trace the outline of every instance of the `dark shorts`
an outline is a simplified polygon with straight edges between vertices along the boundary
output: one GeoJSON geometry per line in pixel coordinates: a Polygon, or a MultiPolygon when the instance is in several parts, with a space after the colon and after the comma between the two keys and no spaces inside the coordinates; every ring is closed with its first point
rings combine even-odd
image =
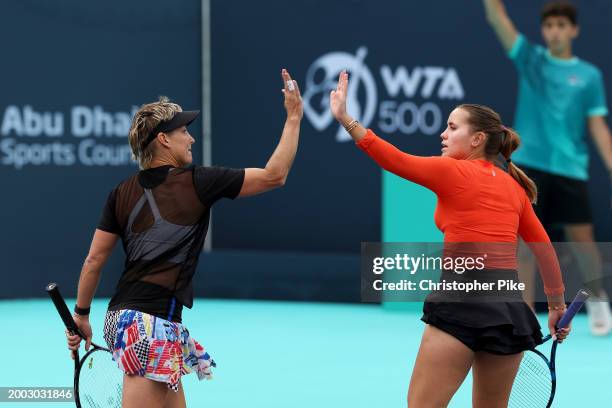
{"type": "Polygon", "coordinates": [[[567,224],[573,224],[592,223],[592,215],[589,201],[588,184],[586,181],[574,179],[518,165],[536,184],[538,189],[538,199],[534,209],[538,217],[542,223],[547,229],[561,226],[567,224]]]}
{"type": "MultiPolygon", "coordinates": [[[[475,292],[460,295],[447,291],[432,291],[426,299],[421,320],[453,336],[475,352],[482,351],[502,355],[509,355],[532,349],[542,343],[542,332],[536,316],[523,300],[520,292],[511,293],[493,292],[488,295],[475,292]]],[[[473,271],[463,274],[442,273],[440,280],[463,282],[474,279],[481,282],[499,278],[510,279],[518,281],[518,273],[514,270],[496,270],[486,269],[482,271],[473,271]]]]}
{"type": "Polygon", "coordinates": [[[542,344],[542,334],[539,323],[531,310],[524,302],[461,303],[445,303],[425,302],[421,320],[451,335],[475,352],[483,351],[500,355],[511,355],[535,348],[538,344],[542,344]]]}

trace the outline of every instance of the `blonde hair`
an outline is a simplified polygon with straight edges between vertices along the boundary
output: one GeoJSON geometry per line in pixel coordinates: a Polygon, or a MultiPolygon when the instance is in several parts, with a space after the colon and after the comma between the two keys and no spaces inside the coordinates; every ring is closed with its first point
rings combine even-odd
{"type": "Polygon", "coordinates": [[[492,109],[484,105],[470,104],[463,104],[456,107],[463,109],[469,113],[468,122],[474,132],[483,131],[488,137],[485,146],[485,154],[490,157],[494,157],[501,154],[507,163],[508,169],[508,173],[522,186],[531,202],[534,203],[537,201],[537,188],[534,182],[517,166],[511,162],[511,155],[520,146],[520,137],[514,130],[503,125],[500,115],[492,109]]]}
{"type": "Polygon", "coordinates": [[[141,169],[149,169],[155,152],[155,143],[146,143],[152,131],[162,122],[170,120],[176,113],[182,111],[181,106],[170,102],[169,97],[161,96],[157,102],[142,105],[135,115],[132,121],[128,136],[129,142],[132,152],[132,158],[139,163],[141,169]]]}

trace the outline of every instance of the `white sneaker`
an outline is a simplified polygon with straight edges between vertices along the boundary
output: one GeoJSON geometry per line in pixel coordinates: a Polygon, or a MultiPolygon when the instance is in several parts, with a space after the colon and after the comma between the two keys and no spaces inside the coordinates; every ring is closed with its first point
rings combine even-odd
{"type": "Polygon", "coordinates": [[[610,308],[608,297],[604,291],[601,291],[599,297],[592,297],[586,301],[586,306],[591,334],[598,336],[606,336],[612,329],[612,312],[610,308]]]}

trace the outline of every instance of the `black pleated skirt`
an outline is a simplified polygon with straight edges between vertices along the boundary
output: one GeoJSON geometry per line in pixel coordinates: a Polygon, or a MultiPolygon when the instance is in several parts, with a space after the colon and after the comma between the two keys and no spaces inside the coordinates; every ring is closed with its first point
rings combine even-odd
{"type": "MultiPolygon", "coordinates": [[[[474,351],[484,351],[496,354],[505,355],[515,354],[533,348],[542,343],[543,337],[539,323],[534,313],[520,297],[520,293],[511,295],[515,298],[506,300],[493,299],[489,296],[480,302],[478,297],[457,299],[460,301],[449,301],[446,292],[443,297],[438,293],[432,292],[424,302],[422,321],[448,333],[459,340],[474,351]]],[[[497,277],[502,273],[505,278],[509,278],[519,281],[515,271],[495,271],[497,277]]]]}

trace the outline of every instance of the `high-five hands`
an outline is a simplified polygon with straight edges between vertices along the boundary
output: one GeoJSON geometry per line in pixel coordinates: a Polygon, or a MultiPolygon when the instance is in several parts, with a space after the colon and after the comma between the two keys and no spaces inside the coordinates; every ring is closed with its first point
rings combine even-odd
{"type": "Polygon", "coordinates": [[[353,119],[347,112],[347,100],[348,78],[348,73],[344,70],[339,75],[338,84],[336,89],[331,91],[330,96],[330,109],[334,117],[346,130],[355,142],[359,142],[362,138],[366,136],[367,131],[358,121],[353,119]]]}
{"type": "Polygon", "coordinates": [[[342,71],[339,76],[338,84],[336,89],[331,91],[330,96],[330,107],[332,114],[337,121],[344,125],[347,121],[347,110],[346,105],[348,82],[348,74],[346,71],[342,71]]]}
{"type": "Polygon", "coordinates": [[[301,120],[303,116],[303,103],[297,81],[293,80],[287,70],[283,69],[281,73],[284,84],[284,87],[282,91],[284,96],[284,104],[287,114],[287,119],[301,120]]]}

